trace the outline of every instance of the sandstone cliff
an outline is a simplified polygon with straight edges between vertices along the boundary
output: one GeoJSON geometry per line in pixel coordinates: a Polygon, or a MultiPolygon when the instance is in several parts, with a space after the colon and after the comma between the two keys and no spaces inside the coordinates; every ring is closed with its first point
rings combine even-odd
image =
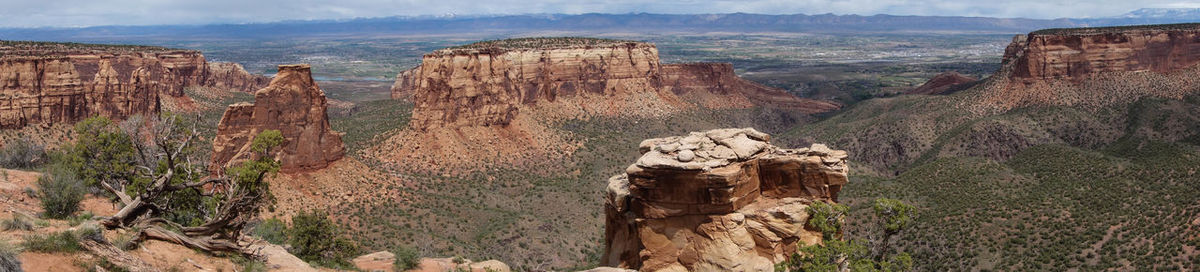
{"type": "Polygon", "coordinates": [[[208,74],[203,84],[205,86],[248,93],[266,87],[272,79],[261,75],[252,74],[246,71],[240,64],[227,62],[211,62],[207,64],[208,74]]]}
{"type": "Polygon", "coordinates": [[[972,100],[975,112],[1002,110],[1031,105],[1080,105],[1097,106],[1135,100],[1144,96],[1179,98],[1200,88],[1194,78],[1200,58],[1200,24],[1142,26],[1043,30],[1015,37],[1005,51],[1002,67],[985,86],[986,91],[980,100],[972,100]]]}
{"type": "Polygon", "coordinates": [[[977,79],[954,72],[944,72],[936,75],[918,87],[914,89],[905,92],[905,94],[919,94],[934,95],[951,93],[958,90],[962,90],[965,84],[973,83],[977,81],[977,79]]]}
{"type": "Polygon", "coordinates": [[[342,158],[344,149],[340,133],[332,131],[328,120],[326,98],[323,92],[312,78],[309,64],[280,65],[279,70],[268,86],[255,92],[255,103],[240,103],[229,106],[219,123],[217,134],[213,141],[214,149],[210,165],[211,171],[217,171],[231,163],[251,157],[250,146],[252,138],[259,133],[266,130],[280,130],[285,139],[277,156],[281,163],[281,171],[286,172],[323,168],[332,162],[342,158]]]}
{"type": "MultiPolygon", "coordinates": [[[[243,71],[212,74],[210,66],[198,51],[178,50],[156,47],[68,44],[26,42],[0,42],[0,128],[20,128],[30,124],[72,122],[97,115],[118,119],[137,114],[156,113],[161,109],[159,95],[184,96],[184,87],[203,85],[222,86],[221,82],[231,81],[240,82],[253,81],[254,76],[243,71]]],[[[236,88],[245,89],[254,84],[242,84],[236,88]]]]}
{"type": "Polygon", "coordinates": [[[807,206],[814,201],[836,201],[838,192],[847,182],[846,152],[815,144],[808,148],[782,149],[769,144],[769,136],[753,129],[720,129],[680,136],[646,140],[638,146],[643,155],[622,174],[609,179],[606,202],[606,248],[601,265],[650,271],[773,271],[773,265],[784,260],[800,246],[821,242],[821,233],[807,227],[807,206]]]}
{"type": "Polygon", "coordinates": [[[686,101],[691,100],[712,108],[749,107],[757,104],[795,109],[808,113],[832,111],[839,107],[836,103],[797,98],[783,91],[752,83],[736,77],[730,64],[706,63],[671,65],[660,65],[657,48],[653,44],[636,42],[589,39],[552,39],[563,43],[528,46],[525,39],[488,42],[441,50],[425,55],[420,66],[398,75],[392,90],[393,98],[409,95],[415,104],[411,125],[418,130],[441,127],[508,125],[522,108],[572,97],[598,97],[583,105],[584,111],[612,115],[652,115],[688,107],[686,101]],[[654,106],[657,110],[649,110],[647,105],[654,106]],[[507,43],[521,43],[515,47],[507,43]]]}

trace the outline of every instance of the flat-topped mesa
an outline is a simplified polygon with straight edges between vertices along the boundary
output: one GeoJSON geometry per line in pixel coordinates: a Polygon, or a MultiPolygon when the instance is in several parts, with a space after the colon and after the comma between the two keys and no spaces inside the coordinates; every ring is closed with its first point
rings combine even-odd
{"type": "MultiPolygon", "coordinates": [[[[70,123],[92,116],[102,116],[119,119],[133,115],[157,113],[161,107],[159,95],[183,96],[185,86],[198,86],[217,79],[213,77],[203,55],[197,51],[145,46],[92,45],[86,44],[0,41],[0,128],[20,128],[31,124],[70,123]]],[[[238,76],[249,78],[255,76],[244,73],[238,76]]]]}
{"type": "Polygon", "coordinates": [[[609,179],[606,201],[606,249],[601,265],[650,271],[666,270],[681,271],[771,271],[775,263],[783,261],[800,246],[821,242],[821,232],[806,228],[808,217],[806,207],[814,201],[836,202],[838,191],[848,182],[847,153],[814,143],[810,148],[782,149],[769,144],[769,135],[748,129],[720,129],[680,136],[645,140],[638,146],[643,155],[622,174],[609,179]]]}
{"type": "Polygon", "coordinates": [[[1200,62],[1200,24],[1166,25],[1067,29],[1047,29],[1016,37],[1006,50],[1004,58],[1005,63],[1012,66],[1011,78],[1024,80],[1055,79],[1080,79],[1087,76],[1105,72],[1123,72],[1148,71],[1166,73],[1190,67],[1200,62]]]}
{"type": "Polygon", "coordinates": [[[978,95],[964,101],[972,112],[984,114],[1031,106],[1085,106],[1092,108],[1135,101],[1142,97],[1150,96],[1177,99],[1200,89],[1200,82],[1193,80],[1200,69],[1200,24],[1176,24],[1118,27],[1041,30],[1015,37],[1006,50],[1000,70],[979,85],[982,90],[978,95]]]}
{"type": "Polygon", "coordinates": [[[220,121],[217,134],[213,141],[214,149],[210,166],[211,171],[220,171],[223,167],[251,158],[251,143],[253,137],[266,130],[279,130],[285,140],[276,156],[281,164],[281,172],[293,172],[323,168],[344,156],[344,148],[341,138],[342,134],[332,130],[327,117],[326,96],[311,76],[310,66],[306,64],[278,65],[278,72],[267,87],[255,91],[255,103],[241,103],[230,105],[220,121]]]}
{"type": "MultiPolygon", "coordinates": [[[[808,109],[812,112],[822,112],[839,108],[837,104],[794,97],[783,91],[751,83],[736,77],[728,64],[696,64],[660,65],[657,47],[651,43],[585,38],[528,38],[483,42],[439,50],[424,56],[421,65],[398,75],[392,89],[393,98],[408,97],[415,103],[411,126],[419,130],[441,127],[508,125],[523,107],[544,102],[553,102],[564,97],[598,96],[618,99],[602,99],[605,105],[619,104],[629,97],[628,103],[657,103],[674,107],[695,96],[703,106],[749,107],[759,102],[767,104],[808,109]],[[637,95],[650,94],[654,99],[637,95]]],[[[643,107],[637,105],[614,105],[604,112],[631,112],[643,107]]]]}
{"type": "Polygon", "coordinates": [[[572,96],[578,93],[610,94],[624,92],[637,92],[660,89],[655,84],[659,72],[658,53],[654,45],[643,43],[619,43],[603,47],[487,48],[446,49],[424,56],[422,64],[409,74],[417,79],[404,79],[397,82],[411,85],[411,100],[415,103],[411,123],[414,128],[507,125],[516,116],[520,104],[531,104],[541,101],[555,101],[558,96],[572,96]]]}

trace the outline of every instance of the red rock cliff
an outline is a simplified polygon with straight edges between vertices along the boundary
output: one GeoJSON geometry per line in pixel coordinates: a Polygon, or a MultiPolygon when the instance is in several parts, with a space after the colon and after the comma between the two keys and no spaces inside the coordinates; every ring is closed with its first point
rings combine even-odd
{"type": "Polygon", "coordinates": [[[769,144],[769,136],[753,129],[720,129],[681,136],[646,140],[638,147],[644,155],[624,173],[609,179],[606,203],[606,249],[600,265],[650,271],[772,271],[774,264],[782,261],[799,247],[821,242],[821,232],[806,228],[808,217],[806,207],[814,201],[836,202],[838,192],[847,182],[846,153],[817,144],[808,148],[782,149],[769,144]]]}
{"type": "MultiPolygon", "coordinates": [[[[19,128],[30,124],[72,122],[96,115],[119,119],[136,114],[157,113],[160,109],[159,95],[183,96],[185,87],[224,81],[225,77],[235,73],[212,75],[203,55],[199,51],[178,50],[155,47],[41,43],[25,42],[0,42],[0,128],[19,128]]],[[[242,79],[257,77],[243,72],[237,76],[242,79]]],[[[244,84],[238,88],[245,88],[252,84],[244,84]]]]}
{"type": "Polygon", "coordinates": [[[1142,97],[1151,96],[1177,99],[1200,89],[1200,83],[1194,77],[1200,70],[1196,64],[1200,62],[1200,24],[1179,24],[1118,27],[1043,30],[1015,37],[1005,52],[1001,69],[981,85],[981,94],[966,101],[971,110],[978,113],[987,113],[1037,105],[1087,106],[1094,107],[1135,101],[1142,97]]]}
{"type": "Polygon", "coordinates": [[[1146,71],[1165,73],[1193,66],[1200,61],[1200,25],[1175,25],[1167,27],[1146,26],[1142,27],[1045,30],[1016,37],[1006,50],[1004,60],[1011,63],[1013,69],[1010,77],[1018,79],[1049,79],[1062,78],[1079,79],[1086,76],[1107,72],[1146,71]]]}
{"type": "MultiPolygon", "coordinates": [[[[444,49],[424,56],[422,65],[398,75],[392,90],[393,98],[408,96],[415,104],[411,125],[418,130],[441,127],[508,125],[523,107],[549,102],[568,97],[639,97],[648,94],[663,103],[674,104],[690,99],[710,107],[749,107],[756,103],[793,108],[814,113],[837,109],[839,104],[798,98],[783,91],[745,81],[735,76],[731,65],[711,63],[668,65],[659,64],[658,50],[653,44],[621,41],[606,41],[583,45],[575,44],[535,47],[477,47],[444,49]]],[[[638,110],[638,106],[617,107],[612,112],[632,112],[638,110]]],[[[617,99],[599,99],[598,103],[614,103],[617,99]]]]}
{"type": "Polygon", "coordinates": [[[253,137],[264,130],[280,130],[285,139],[280,151],[276,155],[281,163],[281,171],[288,172],[322,168],[344,156],[344,148],[341,138],[342,134],[331,129],[327,116],[327,105],[324,93],[312,78],[309,64],[299,65],[280,65],[277,73],[268,86],[255,92],[255,103],[242,103],[230,105],[218,125],[218,132],[213,141],[214,149],[210,165],[210,171],[218,171],[223,167],[250,157],[250,144],[253,137]]]}

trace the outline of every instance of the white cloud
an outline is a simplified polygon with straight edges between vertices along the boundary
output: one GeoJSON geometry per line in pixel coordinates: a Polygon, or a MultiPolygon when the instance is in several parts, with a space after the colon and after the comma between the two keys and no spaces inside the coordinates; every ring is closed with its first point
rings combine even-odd
{"type": "Polygon", "coordinates": [[[0,0],[0,26],[66,26],[236,23],[292,20],[457,14],[462,15],[499,14],[562,13],[574,14],[591,12],[608,13],[647,12],[654,13],[721,13],[738,12],[776,14],[821,14],[825,13],[870,15],[877,14],[1011,17],[1035,18],[1092,17],[1115,16],[1141,7],[1200,7],[1200,3],[1183,1],[1149,0],[1138,1],[1116,0],[1083,1],[1077,0],[1016,0],[1012,1],[976,0],[695,0],[670,0],[648,1],[622,0],[493,0],[485,1],[457,0],[351,0],[331,1],[309,0],[206,0],[194,1],[172,0],[41,0],[0,0]]]}

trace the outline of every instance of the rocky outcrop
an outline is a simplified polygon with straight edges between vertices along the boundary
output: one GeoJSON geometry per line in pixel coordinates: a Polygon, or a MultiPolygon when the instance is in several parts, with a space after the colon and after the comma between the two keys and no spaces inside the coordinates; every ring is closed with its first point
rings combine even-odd
{"type": "Polygon", "coordinates": [[[933,95],[948,94],[963,89],[967,84],[977,82],[976,78],[963,75],[956,72],[944,72],[936,75],[917,88],[905,92],[905,94],[918,94],[933,95]]]}
{"type": "MultiPolygon", "coordinates": [[[[731,64],[708,64],[660,65],[657,48],[653,44],[636,42],[587,39],[573,40],[564,38],[565,43],[512,46],[500,45],[505,43],[524,40],[498,41],[441,50],[425,55],[420,66],[398,75],[392,90],[393,99],[408,96],[415,104],[411,125],[418,130],[441,127],[508,125],[523,107],[551,102],[568,97],[601,97],[597,103],[608,103],[632,96],[657,100],[670,106],[684,100],[678,95],[686,93],[701,100],[701,104],[712,107],[749,107],[756,103],[793,108],[812,113],[838,109],[838,104],[794,97],[783,91],[744,81],[734,75],[731,64]]],[[[629,113],[639,111],[638,105],[622,107],[618,105],[612,113],[629,113]]]]}
{"type": "Polygon", "coordinates": [[[811,114],[837,110],[841,105],[831,102],[800,98],[780,89],[773,88],[740,78],[735,73],[731,63],[685,63],[662,65],[662,72],[664,80],[664,85],[676,94],[698,102],[703,106],[711,108],[732,107],[747,107],[757,105],[794,110],[811,114]]]}
{"type": "MultiPolygon", "coordinates": [[[[160,95],[178,97],[183,96],[185,87],[225,81],[225,73],[213,75],[201,52],[154,47],[18,42],[0,42],[0,128],[19,128],[32,124],[72,122],[91,116],[104,116],[118,119],[137,114],[157,113],[161,108],[160,95]]],[[[239,77],[244,79],[256,77],[243,72],[239,77]]]]}
{"type": "Polygon", "coordinates": [[[268,86],[255,92],[255,103],[240,103],[229,106],[219,123],[217,134],[213,141],[214,149],[210,165],[211,171],[218,171],[231,163],[251,158],[250,145],[253,137],[264,130],[280,130],[285,140],[276,156],[281,163],[281,171],[286,172],[324,168],[330,163],[344,157],[344,148],[340,133],[332,131],[327,116],[326,98],[323,92],[312,78],[309,64],[280,65],[278,72],[268,86]]]}
{"type": "Polygon", "coordinates": [[[689,135],[645,140],[638,146],[643,155],[622,174],[612,177],[608,183],[606,203],[606,250],[600,265],[649,271],[772,271],[775,263],[783,261],[800,246],[821,242],[820,232],[807,227],[807,207],[814,201],[836,202],[838,192],[847,182],[846,152],[815,144],[808,148],[782,149],[769,144],[769,135],[750,129],[719,129],[705,132],[694,132],[689,135]]]}
{"type": "Polygon", "coordinates": [[[251,92],[266,87],[272,79],[261,75],[252,74],[246,71],[240,64],[228,62],[211,62],[207,64],[208,74],[203,85],[206,86],[220,89],[231,90],[242,92],[251,92]]]}

